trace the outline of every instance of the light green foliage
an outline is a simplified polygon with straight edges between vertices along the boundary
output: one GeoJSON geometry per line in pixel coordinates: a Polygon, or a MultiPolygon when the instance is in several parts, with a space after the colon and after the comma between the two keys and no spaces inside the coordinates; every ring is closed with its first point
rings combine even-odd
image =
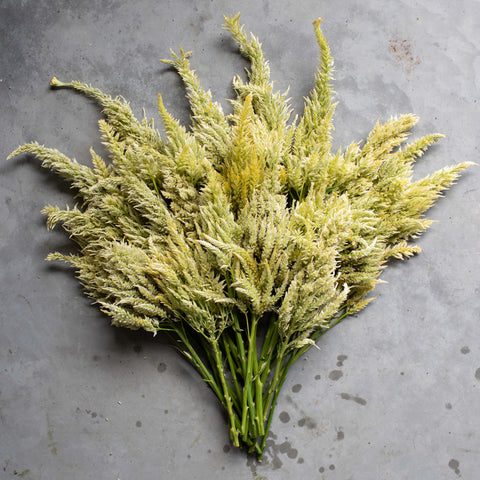
{"type": "Polygon", "coordinates": [[[74,255],[50,254],[49,260],[62,259],[73,265],[87,292],[112,319],[113,325],[170,332],[176,346],[198,369],[227,410],[232,443],[262,455],[276,399],[289,367],[331,326],[365,306],[387,259],[408,257],[420,250],[408,241],[423,232],[431,222],[422,215],[468,164],[445,168],[422,180],[411,182],[412,163],[442,135],[429,135],[401,147],[418,118],[407,114],[376,125],[363,145],[355,144],[333,153],[331,139],[334,108],[332,84],[333,60],[317,19],[314,28],[321,55],[316,78],[301,120],[290,122],[291,109],[285,94],[275,93],[259,40],[245,33],[237,16],[225,18],[227,28],[251,65],[246,82],[236,76],[232,115],[227,116],[202,87],[183,49],[167,61],[177,70],[185,84],[192,111],[192,124],[189,132],[168,113],[159,95],[158,105],[165,132],[164,139],[148,120],[137,121],[125,100],[108,96],[84,83],[52,81],[52,87],[70,87],[98,100],[106,117],[98,124],[111,160],[107,163],[92,150],[92,169],[34,142],[21,147],[11,154],[32,153],[73,185],[80,203],[74,208],[45,207],[49,229],[60,223],[80,247],[74,255]]]}

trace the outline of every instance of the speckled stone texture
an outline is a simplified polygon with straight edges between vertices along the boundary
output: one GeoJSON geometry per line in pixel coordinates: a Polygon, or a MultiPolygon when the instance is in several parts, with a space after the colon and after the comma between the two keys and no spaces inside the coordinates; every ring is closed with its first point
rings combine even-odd
{"type": "MultiPolygon", "coordinates": [[[[215,398],[193,369],[159,336],[110,328],[108,320],[82,295],[80,287],[68,268],[43,262],[48,252],[73,248],[61,229],[47,233],[40,211],[45,204],[74,204],[66,185],[40,167],[37,160],[27,156],[0,163],[0,478],[33,480],[234,479],[423,480],[476,479],[480,462],[480,395],[479,168],[471,168],[428,215],[438,221],[418,242],[424,252],[410,261],[393,263],[383,274],[376,301],[356,317],[344,321],[293,367],[281,393],[262,464],[230,446],[225,419],[215,398]]],[[[132,0],[128,1],[3,0],[0,4],[0,123],[2,160],[21,143],[34,140],[88,163],[90,145],[102,153],[96,123],[101,114],[94,102],[68,90],[53,91],[48,88],[50,77],[84,80],[111,94],[127,97],[137,115],[156,116],[156,94],[161,91],[168,110],[185,123],[189,114],[181,83],[173,71],[157,61],[179,45],[194,52],[192,63],[203,83],[228,111],[232,77],[247,66],[222,28],[222,15],[242,11],[244,24],[262,39],[278,89],[290,87],[293,106],[301,112],[304,97],[312,87],[318,54],[311,21],[320,16],[336,62],[337,108],[335,142],[338,146],[363,139],[377,119],[387,120],[393,114],[412,112],[422,117],[413,137],[437,131],[447,136],[417,163],[415,177],[463,160],[478,161],[480,74],[480,11],[476,0],[405,1],[351,0],[243,1],[132,0]]]]}

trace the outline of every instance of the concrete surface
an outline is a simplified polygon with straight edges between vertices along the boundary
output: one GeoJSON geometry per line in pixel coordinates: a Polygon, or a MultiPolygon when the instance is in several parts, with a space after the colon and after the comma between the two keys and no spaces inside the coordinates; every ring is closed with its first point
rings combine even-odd
{"type": "MultiPolygon", "coordinates": [[[[43,262],[48,251],[70,248],[63,231],[47,232],[40,211],[45,204],[73,204],[67,186],[26,156],[0,164],[0,308],[0,478],[34,480],[238,479],[429,480],[480,478],[480,350],[478,169],[471,169],[429,215],[438,222],[418,241],[424,252],[408,262],[398,262],[386,269],[374,303],[357,317],[347,320],[323,338],[320,351],[313,350],[292,369],[278,403],[271,442],[262,464],[230,447],[224,418],[213,396],[190,366],[159,337],[115,329],[83,296],[69,269],[43,262]]],[[[246,65],[221,27],[223,14],[243,12],[243,22],[262,39],[279,90],[290,85],[293,105],[301,112],[302,98],[311,89],[318,54],[310,22],[320,16],[336,62],[336,89],[340,103],[335,119],[337,144],[363,139],[377,119],[412,111],[422,119],[413,136],[438,131],[448,136],[418,163],[415,175],[419,177],[445,165],[465,160],[478,161],[480,70],[480,8],[476,0],[404,0],[244,1],[133,0],[129,1],[3,0],[0,4],[0,102],[1,159],[23,142],[36,140],[87,163],[90,144],[101,151],[96,125],[100,115],[96,104],[69,91],[50,91],[49,78],[85,80],[109,93],[124,95],[138,115],[155,116],[156,94],[161,91],[168,109],[183,121],[188,121],[187,106],[179,79],[157,61],[179,45],[194,52],[192,63],[217,100],[231,96],[231,78],[246,65]]]]}

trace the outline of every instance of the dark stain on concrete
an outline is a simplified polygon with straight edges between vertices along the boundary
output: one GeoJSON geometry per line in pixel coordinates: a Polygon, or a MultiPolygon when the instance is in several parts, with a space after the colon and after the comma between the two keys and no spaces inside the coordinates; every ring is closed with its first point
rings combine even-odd
{"type": "Polygon", "coordinates": [[[343,440],[345,436],[343,431],[342,431],[341,428],[337,429],[337,435],[336,440],[339,441],[343,440]]]}
{"type": "Polygon", "coordinates": [[[367,404],[367,401],[361,397],[357,396],[354,396],[350,394],[344,392],[340,394],[341,398],[345,400],[351,400],[358,404],[363,406],[367,404]]]}
{"type": "Polygon", "coordinates": [[[297,393],[302,389],[302,385],[301,384],[297,384],[292,387],[292,392],[297,393]]]}
{"type": "Polygon", "coordinates": [[[338,356],[337,357],[337,367],[341,367],[343,366],[343,362],[348,358],[348,356],[343,354],[338,356]]]}
{"type": "Polygon", "coordinates": [[[363,406],[367,404],[367,401],[361,397],[355,396],[354,398],[353,396],[353,401],[363,406]]]}
{"type": "Polygon", "coordinates": [[[298,454],[298,450],[292,447],[291,443],[288,441],[284,441],[282,444],[278,445],[278,449],[280,453],[285,454],[291,459],[295,459],[296,458],[298,454]]]}
{"type": "Polygon", "coordinates": [[[161,373],[165,372],[167,368],[167,365],[164,363],[162,362],[158,364],[157,369],[158,372],[161,373]]]}
{"type": "Polygon", "coordinates": [[[313,418],[309,417],[304,417],[297,421],[298,426],[302,427],[306,426],[309,429],[314,429],[317,427],[317,423],[316,422],[313,418]]]}
{"type": "Polygon", "coordinates": [[[321,379],[321,375],[318,374],[314,376],[315,380],[320,380],[321,379]]]}
{"type": "Polygon", "coordinates": [[[451,459],[448,464],[449,467],[459,476],[460,476],[459,463],[459,461],[455,459],[451,459]]]}
{"type": "Polygon", "coordinates": [[[336,381],[340,379],[343,375],[343,372],[340,370],[332,370],[329,374],[329,378],[334,381],[336,381]]]}
{"type": "Polygon", "coordinates": [[[301,427],[305,426],[309,429],[313,429],[317,428],[317,422],[312,418],[306,415],[304,411],[297,404],[292,398],[290,395],[286,395],[286,399],[288,403],[290,403],[301,416],[300,420],[298,420],[297,425],[301,427]]]}
{"type": "Polygon", "coordinates": [[[476,372],[475,370],[475,378],[478,380],[480,380],[480,368],[477,368],[476,372]]]}
{"type": "Polygon", "coordinates": [[[288,423],[290,420],[290,416],[287,411],[282,411],[279,415],[279,417],[282,423],[288,423]]]}
{"type": "Polygon", "coordinates": [[[470,348],[467,346],[463,346],[460,350],[460,351],[462,354],[466,354],[470,353],[470,348]]]}
{"type": "Polygon", "coordinates": [[[138,428],[142,427],[142,422],[139,420],[137,420],[136,423],[136,427],[138,427],[138,428]]]}
{"type": "MultiPolygon", "coordinates": [[[[273,470],[279,469],[283,466],[283,462],[280,457],[284,455],[293,460],[298,457],[298,450],[292,446],[292,444],[286,439],[281,443],[276,443],[277,435],[270,431],[266,442],[261,464],[263,466],[268,466],[273,470]]],[[[256,478],[258,478],[256,470],[260,464],[255,456],[251,455],[247,460],[247,464],[256,478]]],[[[304,463],[304,459],[300,456],[296,463],[304,463]]]]}

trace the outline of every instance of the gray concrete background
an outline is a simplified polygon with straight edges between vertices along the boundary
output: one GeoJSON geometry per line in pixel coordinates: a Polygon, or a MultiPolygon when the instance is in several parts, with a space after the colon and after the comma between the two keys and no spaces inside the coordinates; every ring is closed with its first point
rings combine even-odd
{"type": "MultiPolygon", "coordinates": [[[[357,317],[345,321],[322,339],[320,352],[314,349],[294,366],[280,396],[272,429],[274,436],[261,464],[229,446],[226,424],[216,400],[191,367],[159,337],[111,328],[107,319],[85,298],[69,269],[43,262],[49,251],[70,248],[63,231],[47,232],[40,211],[45,204],[73,204],[67,186],[27,156],[0,164],[0,478],[33,480],[236,479],[269,479],[313,478],[333,480],[410,479],[479,479],[480,455],[480,351],[478,167],[470,170],[428,215],[438,221],[418,242],[424,252],[409,261],[391,265],[382,276],[387,283],[376,288],[377,300],[357,317]]],[[[336,61],[337,113],[335,139],[339,145],[364,138],[377,119],[411,111],[422,117],[413,137],[436,131],[448,136],[417,163],[416,177],[462,160],[478,161],[480,70],[480,4],[476,0],[451,1],[306,0],[269,2],[117,0],[101,1],[3,0],[0,4],[0,151],[2,160],[21,143],[36,140],[87,163],[90,145],[102,151],[95,122],[101,117],[95,103],[69,91],[50,91],[49,78],[85,80],[108,93],[124,95],[137,113],[155,117],[156,93],[162,92],[167,108],[182,121],[188,121],[188,107],[178,77],[157,61],[179,45],[194,52],[192,63],[217,100],[231,96],[231,78],[246,66],[221,26],[223,15],[242,11],[244,24],[262,39],[278,89],[290,86],[293,105],[301,113],[303,98],[312,87],[318,54],[311,24],[319,15],[336,61]]]]}

